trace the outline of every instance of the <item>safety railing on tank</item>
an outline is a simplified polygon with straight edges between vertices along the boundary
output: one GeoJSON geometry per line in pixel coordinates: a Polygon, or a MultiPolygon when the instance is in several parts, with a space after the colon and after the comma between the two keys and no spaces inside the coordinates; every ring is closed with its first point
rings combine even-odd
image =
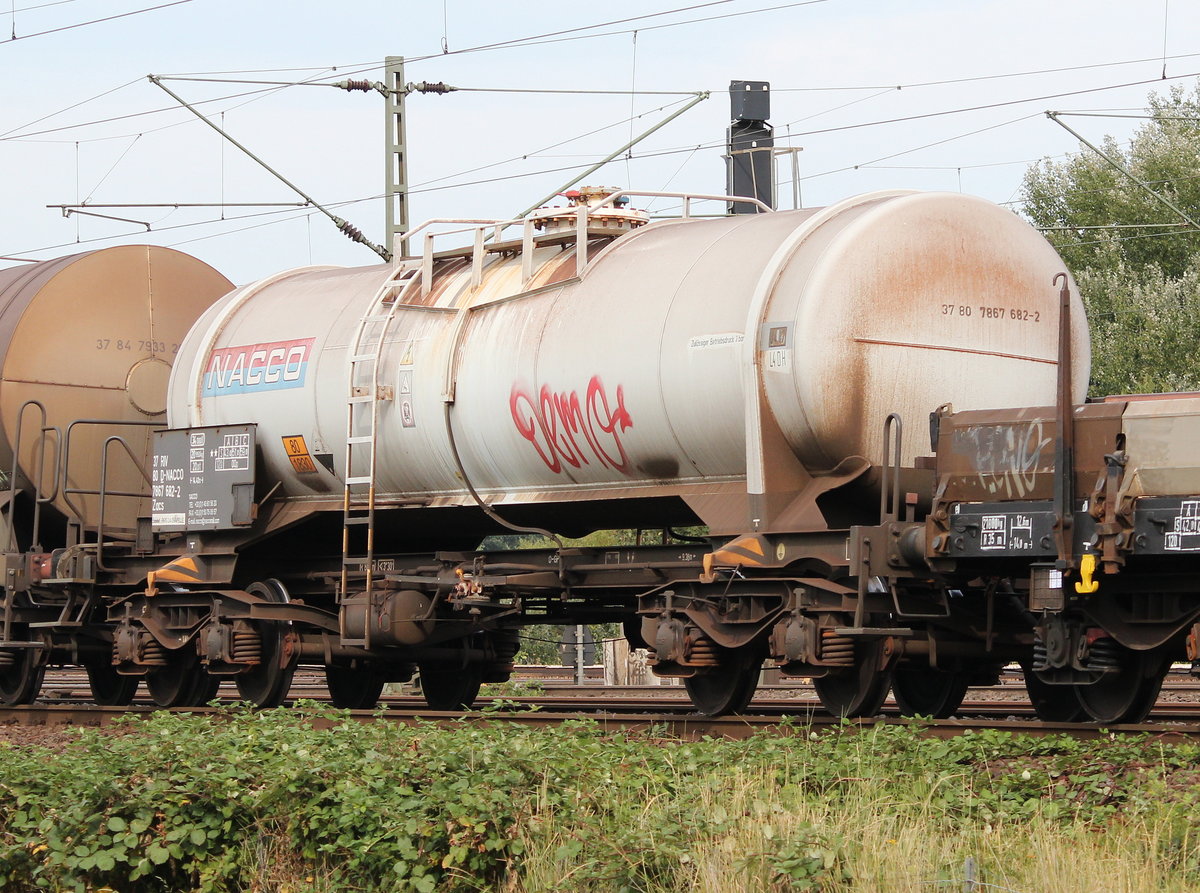
{"type": "Polygon", "coordinates": [[[47,411],[39,400],[26,400],[18,410],[12,446],[12,462],[9,472],[9,490],[8,497],[9,527],[6,547],[9,552],[19,550],[15,512],[22,474],[20,464],[24,445],[26,412],[31,408],[37,409],[40,419],[34,451],[36,460],[32,479],[26,479],[32,488],[33,512],[30,528],[30,550],[40,551],[40,526],[43,506],[61,498],[68,520],[76,523],[83,530],[87,512],[71,496],[99,496],[97,530],[101,545],[104,540],[106,503],[109,498],[146,499],[150,493],[146,490],[132,491],[110,490],[107,485],[110,446],[115,443],[123,448],[133,467],[147,484],[151,485],[151,477],[124,437],[113,435],[106,440],[102,451],[99,490],[66,486],[71,479],[71,436],[78,426],[129,427],[160,427],[162,422],[152,421],[97,419],[77,419],[68,426],[65,433],[59,427],[47,425],[47,411]],[[49,490],[44,488],[47,469],[47,450],[53,446],[53,460],[49,465],[51,473],[49,490]]]}
{"type": "MultiPolygon", "coordinates": [[[[36,400],[26,400],[17,411],[17,419],[12,444],[12,462],[10,470],[8,501],[8,535],[6,547],[8,552],[18,551],[16,514],[20,475],[19,461],[23,444],[24,422],[27,408],[35,407],[40,415],[38,437],[35,447],[36,455],[36,469],[34,473],[33,522],[31,542],[34,550],[39,550],[41,505],[53,500],[57,494],[59,456],[58,449],[61,433],[57,428],[47,425],[47,413],[43,404],[36,400]],[[54,445],[54,488],[49,495],[42,494],[41,487],[45,472],[46,447],[48,442],[54,445]],[[60,436],[53,438],[46,437],[50,432],[60,436]]],[[[24,640],[14,640],[14,600],[10,595],[4,599],[3,621],[0,625],[0,646],[7,650],[19,648],[43,648],[44,644],[40,639],[24,640]]]]}
{"type": "Polygon", "coordinates": [[[601,212],[614,208],[619,200],[631,197],[679,199],[682,204],[681,219],[692,218],[692,203],[696,201],[715,201],[752,204],[767,214],[774,210],[757,198],[727,195],[631,190],[619,190],[594,203],[583,203],[574,208],[540,208],[521,218],[506,220],[459,218],[437,218],[425,221],[410,231],[396,236],[393,255],[396,263],[421,260],[420,292],[423,297],[432,291],[434,261],[442,257],[471,257],[471,287],[481,284],[486,254],[505,252],[520,253],[522,258],[522,286],[526,288],[535,274],[534,249],[541,246],[573,242],[576,247],[576,276],[582,276],[590,264],[589,249],[589,225],[601,212]],[[537,235],[538,221],[566,217],[573,214],[576,219],[572,230],[537,235]],[[435,239],[471,234],[471,244],[440,255],[434,248],[435,239]],[[407,255],[401,249],[418,235],[422,235],[420,256],[407,255]],[[505,240],[504,235],[508,228],[520,226],[521,238],[505,240]],[[456,229],[432,231],[434,225],[463,225],[456,229]]]}
{"type": "Polygon", "coordinates": [[[116,427],[162,427],[162,421],[117,420],[101,419],[78,419],[68,424],[63,441],[61,477],[62,501],[71,511],[80,525],[81,545],[87,544],[82,541],[85,512],[71,497],[76,496],[98,496],[96,526],[96,568],[108,571],[114,569],[103,564],[103,553],[106,536],[106,511],[109,498],[130,498],[140,500],[148,497],[152,491],[146,489],[134,491],[110,490],[108,486],[110,448],[118,444],[124,451],[134,469],[148,486],[152,486],[151,476],[123,436],[111,435],[105,439],[101,452],[99,489],[70,487],[71,437],[77,427],[91,426],[116,427]]]}
{"type": "Polygon", "coordinates": [[[34,551],[40,551],[40,527],[42,506],[53,501],[58,496],[60,458],[59,447],[63,433],[56,427],[47,425],[47,413],[44,405],[38,400],[26,400],[18,410],[12,449],[13,453],[9,482],[7,551],[18,551],[16,515],[17,498],[19,491],[20,470],[19,463],[22,450],[26,409],[36,408],[41,417],[35,444],[36,458],[34,477],[30,482],[33,488],[33,512],[30,547],[34,551]],[[54,446],[52,489],[48,494],[43,493],[42,488],[46,467],[46,451],[48,442],[54,446]],[[57,436],[51,438],[46,436],[52,433],[57,436]]]}

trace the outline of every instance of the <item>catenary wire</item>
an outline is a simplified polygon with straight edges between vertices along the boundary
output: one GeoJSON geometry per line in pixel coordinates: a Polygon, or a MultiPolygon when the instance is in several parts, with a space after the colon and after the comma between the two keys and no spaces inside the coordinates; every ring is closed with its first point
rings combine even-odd
{"type": "MultiPolygon", "coordinates": [[[[935,112],[917,116],[909,116],[903,119],[889,119],[888,121],[876,122],[866,122],[841,128],[834,128],[795,134],[790,136],[793,138],[825,132],[832,130],[850,129],[856,127],[871,126],[886,123],[893,123],[897,121],[909,121],[917,118],[934,117],[941,115],[951,114],[978,110],[987,108],[1039,100],[1047,97],[1033,97],[1027,99],[1010,101],[1002,103],[996,103],[964,109],[947,110],[940,112],[935,112]]],[[[675,153],[673,152],[686,152],[692,154],[706,147],[702,144],[699,146],[691,146],[684,148],[654,153],[648,153],[638,156],[643,158],[675,153]]],[[[1089,93],[1109,89],[1115,89],[1126,86],[1131,86],[1128,84],[1123,84],[1119,85],[1111,85],[1106,87],[1092,88],[1060,94],[1056,94],[1056,96],[1067,95],[1075,95],[1081,93],[1089,93]]],[[[209,100],[204,100],[204,102],[212,102],[226,100],[243,96],[276,91],[248,91],[247,93],[237,94],[231,97],[221,97],[217,99],[209,100]]],[[[452,184],[446,188],[456,188],[460,186],[471,185],[477,185],[484,182],[495,182],[488,180],[482,181],[473,181],[469,183],[457,184],[452,184]]],[[[906,154],[928,147],[926,146],[914,148],[888,157],[897,157],[897,155],[906,154]]],[[[820,174],[808,175],[802,179],[811,179],[819,176],[823,176],[832,172],[824,172],[820,174]]],[[[881,160],[887,159],[875,159],[874,161],[861,163],[855,167],[868,166],[881,160]]],[[[517,176],[531,176],[548,172],[546,171],[541,171],[529,174],[522,174],[517,176]]],[[[1195,75],[1179,75],[1169,79],[1194,76],[1195,75]]],[[[552,171],[568,170],[572,168],[557,168],[552,171]]],[[[711,148],[717,148],[720,144],[712,144],[711,148]]],[[[201,223],[187,224],[188,225],[202,225],[201,223]]],[[[511,179],[511,177],[497,178],[498,179],[511,179]]],[[[36,134],[27,134],[23,136],[30,136],[36,134]]],[[[1145,81],[1134,83],[1147,83],[1145,81]]],[[[81,125],[73,125],[77,127],[81,125]]]]}
{"type": "Polygon", "coordinates": [[[0,139],[4,139],[10,135],[74,109],[82,106],[140,82],[142,78],[137,78],[102,92],[91,97],[44,116],[0,134],[0,139]]]}
{"type": "Polygon", "coordinates": [[[92,20],[54,28],[6,39],[0,41],[0,45],[21,41],[25,41],[34,38],[124,18],[144,13],[193,2],[193,0],[173,0],[171,2],[92,20]]]}
{"type": "Polygon", "coordinates": [[[75,2],[79,2],[79,0],[53,0],[55,1],[36,5],[13,9],[6,11],[0,11],[0,15],[9,16],[18,13],[31,11],[58,6],[64,5],[75,2]]]}
{"type": "MultiPolygon", "coordinates": [[[[155,114],[182,111],[182,107],[178,105],[168,106],[115,116],[28,133],[10,133],[0,136],[0,141],[16,141],[53,133],[58,133],[75,129],[137,118],[155,114]]],[[[264,88],[260,90],[245,91],[240,93],[191,102],[192,105],[202,105],[231,100],[262,93],[277,92],[279,88],[264,88]]]]}
{"type": "MultiPolygon", "coordinates": [[[[451,92],[477,93],[573,95],[664,96],[686,95],[690,96],[703,91],[689,90],[633,90],[617,89],[607,90],[599,89],[474,87],[454,86],[451,92]]],[[[309,86],[345,89],[340,83],[328,83],[312,81],[274,81],[239,79],[177,76],[166,75],[161,80],[207,83],[221,83],[255,85],[267,85],[280,87],[309,86]]]]}

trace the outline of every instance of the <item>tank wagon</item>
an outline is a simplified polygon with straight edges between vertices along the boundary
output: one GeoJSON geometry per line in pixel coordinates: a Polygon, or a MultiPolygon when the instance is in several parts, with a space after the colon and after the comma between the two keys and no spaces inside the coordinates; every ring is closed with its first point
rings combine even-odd
{"type": "MultiPolygon", "coordinates": [[[[924,521],[896,521],[855,532],[855,544],[864,564],[890,582],[894,595],[934,585],[944,596],[931,610],[953,613],[953,600],[976,600],[987,614],[978,621],[986,642],[1018,641],[1028,646],[1020,656],[1036,711],[1043,719],[1061,721],[1138,722],[1151,711],[1170,663],[1185,660],[1200,668],[1200,597],[1194,583],[1200,560],[1200,395],[1108,397],[1102,402],[1000,411],[939,411],[933,418],[937,498],[924,521]]],[[[927,686],[931,699],[961,697],[951,676],[941,676],[942,686],[927,686]]]]}
{"type": "Polygon", "coordinates": [[[1043,238],[1008,211],[963,195],[882,191],[821,209],[708,219],[691,216],[686,194],[681,218],[651,222],[619,193],[598,189],[518,221],[445,221],[408,233],[409,252],[387,266],[290,270],[231,292],[204,312],[180,343],[167,392],[168,426],[156,432],[146,470],[149,504],[130,538],[13,554],[12,563],[55,568],[8,593],[14,629],[37,630],[4,671],[19,701],[42,663],[66,661],[84,634],[109,642],[113,678],[145,681],[160,706],[199,704],[227,677],[255,704],[280,703],[297,664],[324,666],[335,704],[374,705],[385,682],[419,674],[431,707],[469,705],[482,682],[507,679],[522,624],[621,621],[631,642],[651,648],[657,673],[682,677],[698,709],[716,714],[744,707],[767,657],[789,674],[813,677],[825,707],[847,716],[875,712],[891,685],[908,710],[942,707],[964,681],[984,682],[1011,659],[1035,659],[1037,626],[1017,582],[981,584],[968,568],[944,577],[924,538],[947,500],[946,471],[895,420],[924,420],[938,406],[1011,412],[1083,396],[1088,370],[1087,333],[1074,285],[1043,238]],[[676,529],[707,527],[705,537],[664,536],[662,544],[615,548],[480,549],[485,536],[516,531],[560,537],[616,527],[676,529]],[[45,595],[92,591],[108,613],[81,631],[37,613],[45,595]],[[906,549],[892,564],[867,542],[884,530],[906,549]],[[1059,331],[1062,302],[1075,311],[1059,331]]]}
{"type": "Polygon", "coordinates": [[[0,630],[0,701],[23,702],[36,694],[45,665],[52,660],[86,666],[97,700],[106,701],[128,683],[113,672],[106,598],[91,587],[103,566],[96,543],[110,541],[129,549],[141,518],[150,510],[148,482],[142,471],[151,464],[153,431],[166,423],[167,383],[174,357],[188,330],[204,309],[233,286],[227,279],[203,262],[175,250],[150,246],[127,246],[88,252],[0,271],[0,531],[5,585],[3,626],[0,630]]]}

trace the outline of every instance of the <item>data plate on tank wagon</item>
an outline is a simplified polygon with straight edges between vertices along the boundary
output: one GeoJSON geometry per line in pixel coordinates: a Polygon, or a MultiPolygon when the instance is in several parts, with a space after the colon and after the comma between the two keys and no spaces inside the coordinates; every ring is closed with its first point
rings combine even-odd
{"type": "Polygon", "coordinates": [[[1056,552],[1054,533],[1054,512],[1048,502],[1005,502],[989,504],[975,503],[955,505],[949,519],[950,532],[949,555],[957,557],[1023,557],[1027,558],[1053,556],[1056,552]]]}
{"type": "Polygon", "coordinates": [[[1144,497],[1137,500],[1134,513],[1134,551],[1139,554],[1200,554],[1200,496],[1186,497],[1144,497]]]}
{"type": "Polygon", "coordinates": [[[253,520],[253,496],[255,472],[255,425],[237,425],[155,431],[152,464],[152,527],[163,532],[225,530],[250,525],[253,520]]]}

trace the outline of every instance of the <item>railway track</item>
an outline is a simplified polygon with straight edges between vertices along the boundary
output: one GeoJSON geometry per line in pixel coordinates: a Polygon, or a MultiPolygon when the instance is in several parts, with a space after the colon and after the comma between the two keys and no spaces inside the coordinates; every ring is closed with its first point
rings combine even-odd
{"type": "MultiPolygon", "coordinates": [[[[665,704],[677,702],[690,709],[690,702],[684,686],[667,684],[635,686],[604,685],[595,673],[582,686],[569,681],[567,674],[548,675],[543,671],[559,668],[528,668],[542,673],[514,677],[513,693],[497,694],[489,698],[486,687],[477,704],[493,707],[497,702],[537,706],[543,709],[574,709],[582,702],[601,701],[615,708],[619,704],[665,704]]],[[[1020,671],[1006,671],[996,686],[969,689],[963,710],[988,712],[1002,704],[1015,711],[1029,711],[1029,703],[1020,671]]],[[[798,707],[820,709],[819,699],[811,682],[805,679],[797,679],[786,684],[760,685],[751,704],[755,711],[786,713],[798,707]]],[[[39,703],[90,703],[91,698],[86,675],[82,670],[53,668],[46,672],[39,703]]],[[[1200,681],[1177,669],[1164,681],[1158,703],[1157,711],[1200,700],[1200,681]]],[[[301,667],[292,682],[288,703],[304,700],[329,701],[328,689],[321,671],[301,667]]],[[[405,685],[383,695],[382,704],[412,705],[420,702],[418,689],[405,685]]],[[[241,699],[232,682],[222,683],[217,695],[218,700],[235,702],[241,699]]],[[[151,705],[143,689],[135,703],[151,705]]]]}
{"type": "MultiPolygon", "coordinates": [[[[698,716],[681,686],[546,685],[539,694],[480,696],[472,712],[431,712],[418,694],[395,693],[384,696],[379,710],[347,712],[354,720],[452,724],[468,718],[542,727],[582,718],[590,719],[615,732],[653,733],[692,741],[706,736],[740,738],[765,730],[786,734],[841,725],[842,721],[825,713],[810,684],[761,687],[745,715],[715,718],[698,716]]],[[[1169,740],[1200,739],[1200,702],[1183,697],[1200,686],[1187,678],[1173,677],[1165,687],[1152,722],[1134,725],[1055,724],[1036,720],[1018,675],[992,688],[973,690],[954,718],[923,722],[925,735],[948,737],[972,730],[999,729],[1030,734],[1067,733],[1085,738],[1112,734],[1150,734],[1169,740]]],[[[13,725],[49,727],[106,725],[122,715],[149,715],[156,708],[143,698],[128,708],[104,708],[90,703],[86,677],[81,671],[65,670],[48,673],[39,702],[30,706],[0,709],[0,726],[13,725]]],[[[328,700],[328,693],[320,673],[298,672],[289,702],[328,700]]],[[[879,718],[851,721],[855,726],[907,722],[889,698],[879,718]]],[[[229,683],[218,692],[218,698],[231,704],[238,700],[236,688],[229,683]]],[[[218,715],[220,708],[196,708],[185,712],[218,715]]],[[[313,717],[315,725],[328,724],[328,719],[313,717]]]]}
{"type": "MultiPolygon", "coordinates": [[[[674,740],[700,740],[708,737],[742,739],[764,731],[784,735],[804,734],[844,726],[861,729],[881,724],[910,724],[912,720],[885,713],[882,717],[844,721],[815,711],[789,715],[795,722],[782,722],[783,717],[769,713],[711,718],[684,711],[630,712],[608,710],[545,712],[525,709],[502,712],[442,712],[406,705],[371,711],[360,710],[340,712],[337,718],[315,715],[310,719],[315,727],[330,727],[346,715],[358,722],[392,722],[410,725],[430,723],[447,727],[467,721],[499,722],[528,727],[545,728],[580,719],[593,721],[607,732],[655,735],[674,740]]],[[[954,737],[968,732],[998,729],[1032,735],[1067,734],[1085,739],[1130,735],[1153,735],[1157,741],[1200,740],[1200,711],[1192,711],[1190,719],[1166,718],[1157,722],[1103,727],[1092,724],[1059,724],[1018,717],[1010,711],[1006,717],[979,715],[921,722],[922,735],[941,738],[954,737]]],[[[123,716],[148,716],[156,709],[146,705],[118,708],[71,704],[39,704],[0,709],[0,740],[5,726],[46,727],[102,727],[123,716]]],[[[220,717],[222,707],[174,708],[178,712],[220,717]]]]}

